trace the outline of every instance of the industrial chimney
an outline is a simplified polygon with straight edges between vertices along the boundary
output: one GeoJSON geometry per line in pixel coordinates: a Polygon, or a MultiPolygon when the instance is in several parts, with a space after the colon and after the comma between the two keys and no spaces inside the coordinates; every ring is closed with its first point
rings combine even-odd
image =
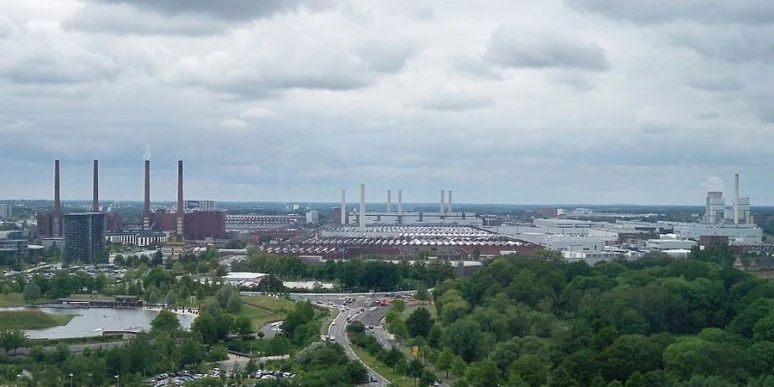
{"type": "Polygon", "coordinates": [[[144,161],[144,196],[143,219],[143,230],[150,230],[150,167],[150,160],[146,158],[144,161]]]}
{"type": "Polygon", "coordinates": [[[359,228],[361,232],[365,232],[366,218],[365,213],[366,209],[365,198],[365,184],[360,184],[360,200],[359,223],[359,228]]]}
{"type": "Polygon", "coordinates": [[[392,203],[391,198],[391,190],[387,190],[387,203],[386,212],[389,213],[391,212],[392,203]]]}
{"type": "Polygon", "coordinates": [[[98,160],[93,160],[93,195],[92,212],[99,212],[100,210],[99,201],[99,197],[98,166],[98,160]]]}
{"type": "Polygon", "coordinates": [[[402,190],[398,190],[398,215],[402,215],[403,209],[402,190]]]}
{"type": "Polygon", "coordinates": [[[445,211],[445,190],[441,190],[440,193],[440,210],[439,212],[441,216],[443,216],[445,211]]]}
{"type": "Polygon", "coordinates": [[[740,198],[739,173],[735,174],[735,194],[733,210],[734,212],[734,225],[738,225],[739,223],[740,213],[739,208],[740,198]]]}
{"type": "Polygon", "coordinates": [[[183,161],[178,159],[178,187],[177,210],[177,236],[179,241],[184,241],[184,231],[183,227],[184,221],[183,182],[183,161]]]}
{"type": "Polygon", "coordinates": [[[452,213],[452,190],[449,190],[448,193],[448,204],[447,202],[448,213],[452,213]]]}
{"type": "Polygon", "coordinates": [[[346,201],[346,189],[342,189],[341,192],[341,209],[340,220],[342,225],[345,225],[347,222],[346,201]]]}
{"type": "Polygon", "coordinates": [[[55,174],[54,181],[55,179],[54,196],[54,209],[52,215],[52,225],[53,229],[52,232],[53,236],[58,238],[62,236],[61,231],[61,219],[62,215],[61,211],[60,190],[60,161],[55,159],[55,174]]]}

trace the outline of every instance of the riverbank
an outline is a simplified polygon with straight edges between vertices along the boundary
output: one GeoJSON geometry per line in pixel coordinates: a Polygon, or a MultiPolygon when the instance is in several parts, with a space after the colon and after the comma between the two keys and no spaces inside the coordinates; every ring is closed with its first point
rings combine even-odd
{"type": "Polygon", "coordinates": [[[67,325],[77,315],[73,314],[53,314],[47,313],[37,310],[17,310],[13,311],[0,311],[0,329],[41,329],[67,325]]]}

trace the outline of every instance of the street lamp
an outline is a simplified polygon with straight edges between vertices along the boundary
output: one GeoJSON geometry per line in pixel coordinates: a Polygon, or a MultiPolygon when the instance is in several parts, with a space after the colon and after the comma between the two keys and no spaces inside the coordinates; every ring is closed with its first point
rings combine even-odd
{"type": "Polygon", "coordinates": [[[119,374],[118,374],[113,377],[116,379],[117,387],[120,387],[120,381],[119,374]]]}
{"type": "Polygon", "coordinates": [[[69,375],[70,381],[71,383],[70,382],[71,387],[73,387],[73,373],[71,373],[69,375]]]}

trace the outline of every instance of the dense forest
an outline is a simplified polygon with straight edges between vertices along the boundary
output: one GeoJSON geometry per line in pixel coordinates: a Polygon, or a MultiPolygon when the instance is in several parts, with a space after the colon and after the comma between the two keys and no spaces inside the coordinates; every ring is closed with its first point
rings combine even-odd
{"type": "Polygon", "coordinates": [[[514,256],[497,258],[471,277],[445,281],[433,289],[437,319],[430,320],[426,311],[408,317],[410,344],[422,346],[425,354],[440,369],[449,369],[455,362],[461,385],[492,386],[500,384],[519,386],[601,386],[614,385],[637,386],[699,386],[774,385],[774,310],[774,283],[757,279],[728,265],[727,250],[694,253],[694,259],[673,260],[653,252],[637,262],[613,262],[590,266],[584,263],[566,263],[546,255],[538,261],[514,256]]]}

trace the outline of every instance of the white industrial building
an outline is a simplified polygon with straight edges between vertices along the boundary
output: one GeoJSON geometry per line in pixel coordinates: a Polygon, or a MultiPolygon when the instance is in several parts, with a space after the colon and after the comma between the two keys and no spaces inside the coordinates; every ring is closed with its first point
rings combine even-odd
{"type": "Polygon", "coordinates": [[[724,220],[725,210],[725,201],[723,197],[723,192],[717,191],[711,191],[707,192],[705,212],[705,223],[715,224],[720,223],[724,220]]]}
{"type": "Polygon", "coordinates": [[[564,260],[569,263],[580,262],[585,262],[590,265],[605,261],[612,261],[621,257],[621,255],[615,252],[601,251],[588,252],[574,251],[562,251],[562,255],[564,260]]]}
{"type": "Polygon", "coordinates": [[[743,244],[756,244],[762,242],[763,233],[761,229],[754,225],[736,225],[713,224],[691,223],[685,223],[681,224],[673,224],[674,232],[679,238],[686,239],[698,239],[702,236],[726,236],[731,240],[743,244]]]}
{"type": "Polygon", "coordinates": [[[649,250],[663,250],[686,249],[690,250],[690,249],[698,244],[698,242],[694,240],[680,239],[648,239],[645,244],[645,248],[649,250]]]}

